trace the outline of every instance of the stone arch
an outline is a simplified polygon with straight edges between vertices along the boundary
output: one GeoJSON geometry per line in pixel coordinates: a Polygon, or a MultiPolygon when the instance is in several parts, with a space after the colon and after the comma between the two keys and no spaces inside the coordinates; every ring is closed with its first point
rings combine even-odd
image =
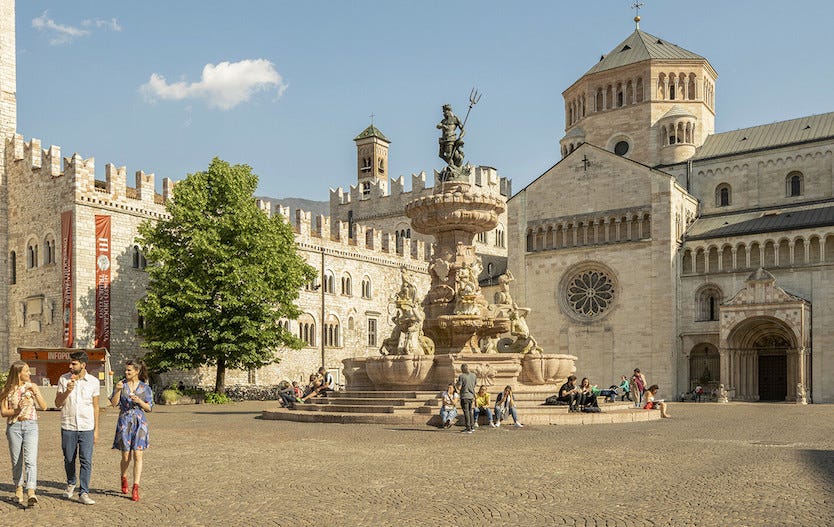
{"type": "Polygon", "coordinates": [[[736,269],[748,269],[751,267],[747,262],[748,252],[746,244],[741,243],[736,246],[736,269]]]}
{"type": "Polygon", "coordinates": [[[734,269],[732,252],[732,247],[728,245],[724,245],[721,251],[721,265],[723,271],[730,271],[734,269]]]}
{"type": "Polygon", "coordinates": [[[643,81],[642,77],[638,77],[635,83],[635,101],[638,103],[643,102],[644,96],[644,92],[643,81]]]}
{"type": "Polygon", "coordinates": [[[713,387],[717,386],[720,374],[720,356],[718,348],[713,343],[702,342],[693,346],[689,354],[689,390],[693,389],[696,385],[701,385],[707,394],[713,387]]]}
{"type": "Polygon", "coordinates": [[[697,248],[695,255],[695,273],[705,273],[705,252],[703,248],[697,248]]]}
{"type": "Polygon", "coordinates": [[[763,262],[762,267],[771,268],[776,266],[776,254],[775,245],[772,240],[767,240],[764,245],[763,256],[763,262]]]}
{"type": "Polygon", "coordinates": [[[687,274],[692,272],[692,250],[688,249],[684,251],[682,262],[682,274],[687,274]]]}
{"type": "Polygon", "coordinates": [[[778,242],[778,249],[777,253],[778,257],[778,261],[776,263],[777,266],[783,267],[791,265],[791,251],[789,239],[783,238],[778,242]]]}
{"type": "Polygon", "coordinates": [[[762,266],[760,244],[757,242],[753,242],[750,246],[750,252],[749,256],[750,262],[750,267],[753,269],[757,269],[762,266]]]}
{"type": "Polygon", "coordinates": [[[719,254],[717,246],[709,246],[707,254],[707,268],[710,272],[714,272],[718,270],[719,262],[719,254]]]}
{"type": "Polygon", "coordinates": [[[801,171],[790,171],[786,177],[786,197],[796,197],[804,195],[804,177],[801,171]]]}
{"type": "Polygon", "coordinates": [[[817,235],[812,235],[809,240],[809,254],[808,263],[812,264],[821,263],[821,246],[820,237],[817,235]]]}
{"type": "Polygon", "coordinates": [[[834,234],[830,234],[825,237],[825,241],[823,255],[825,262],[834,262],[834,234]]]}
{"type": "MultiPolygon", "coordinates": [[[[803,237],[799,237],[794,240],[793,265],[801,265],[807,263],[806,258],[805,251],[807,246],[803,237]]],[[[780,253],[780,259],[781,257],[781,251],[780,253]]]]}
{"type": "Polygon", "coordinates": [[[721,207],[730,206],[732,203],[732,193],[731,186],[725,182],[720,184],[716,187],[715,194],[715,199],[716,207],[721,207]]]}
{"type": "Polygon", "coordinates": [[[787,400],[793,391],[788,388],[795,385],[797,380],[805,377],[798,375],[798,365],[788,363],[797,361],[798,355],[791,352],[797,350],[800,337],[795,329],[776,317],[767,315],[758,315],[746,318],[731,328],[728,334],[727,341],[732,363],[731,367],[732,383],[735,388],[735,398],[745,400],[787,400]]]}

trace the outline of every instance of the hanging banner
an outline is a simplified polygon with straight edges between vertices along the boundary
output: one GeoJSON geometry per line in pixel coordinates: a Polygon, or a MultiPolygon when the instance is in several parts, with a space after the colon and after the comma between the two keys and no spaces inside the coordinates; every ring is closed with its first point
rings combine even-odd
{"type": "Polygon", "coordinates": [[[61,295],[62,309],[63,340],[65,347],[73,347],[73,263],[72,259],[73,249],[73,216],[72,211],[66,211],[61,214],[61,218],[62,284],[62,291],[61,295]]]}
{"type": "Polygon", "coordinates": [[[109,349],[110,341],[110,270],[111,262],[110,258],[111,216],[95,215],[96,256],[96,288],[95,311],[95,334],[94,347],[109,349]]]}

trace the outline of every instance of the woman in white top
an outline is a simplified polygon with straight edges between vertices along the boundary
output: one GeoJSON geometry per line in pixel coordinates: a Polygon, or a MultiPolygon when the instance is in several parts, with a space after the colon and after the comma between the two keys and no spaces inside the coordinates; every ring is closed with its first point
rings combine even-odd
{"type": "Polygon", "coordinates": [[[47,405],[36,384],[31,381],[29,365],[22,361],[16,361],[11,365],[7,380],[0,393],[0,415],[7,418],[6,436],[8,440],[15,490],[15,498],[19,504],[33,506],[39,502],[36,496],[37,476],[38,435],[37,409],[45,410],[47,405]],[[25,481],[27,496],[25,502],[23,491],[25,481]]]}
{"type": "Polygon", "coordinates": [[[656,395],[659,388],[656,384],[649,387],[644,394],[645,403],[643,408],[648,410],[659,409],[661,413],[661,418],[668,418],[670,417],[667,411],[667,404],[661,399],[656,399],[656,395]]]}
{"type": "Polygon", "coordinates": [[[446,391],[442,392],[441,397],[440,415],[441,419],[441,427],[446,428],[450,428],[453,424],[458,414],[456,404],[459,398],[454,385],[450,383],[448,386],[446,391]]]}

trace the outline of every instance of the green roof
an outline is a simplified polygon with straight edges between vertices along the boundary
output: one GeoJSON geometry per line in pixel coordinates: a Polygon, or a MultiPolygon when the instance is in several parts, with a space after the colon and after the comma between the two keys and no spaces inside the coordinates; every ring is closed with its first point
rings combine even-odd
{"type": "Polygon", "coordinates": [[[392,142],[384,136],[381,131],[374,126],[375,125],[371,125],[354,138],[354,141],[372,137],[376,137],[388,143],[392,142]]]}
{"type": "Polygon", "coordinates": [[[628,37],[600,60],[596,65],[586,72],[586,75],[620,67],[652,59],[683,60],[706,60],[705,58],[666,41],[637,29],[628,37]]]}
{"type": "Polygon", "coordinates": [[[807,142],[834,137],[834,112],[815,115],[716,134],[708,136],[703,145],[697,149],[693,159],[701,159],[736,154],[791,144],[807,142]]]}

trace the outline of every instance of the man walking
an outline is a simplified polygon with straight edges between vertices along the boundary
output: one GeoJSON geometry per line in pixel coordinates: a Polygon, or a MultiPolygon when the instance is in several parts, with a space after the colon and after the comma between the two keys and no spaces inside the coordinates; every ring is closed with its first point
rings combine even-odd
{"type": "Polygon", "coordinates": [[[98,439],[99,421],[99,407],[100,385],[99,380],[87,372],[88,356],[84,351],[70,353],[69,372],[60,377],[55,400],[55,406],[61,409],[61,425],[62,445],[67,481],[66,498],[72,499],[78,481],[80,489],[79,501],[87,506],[96,503],[89,497],[89,491],[92,463],[93,446],[98,439]],[[80,461],[80,470],[79,479],[76,479],[76,456],[80,461]]]}
{"type": "Polygon", "coordinates": [[[465,429],[462,433],[474,433],[474,412],[473,405],[475,397],[475,391],[477,379],[475,374],[469,372],[468,364],[461,364],[461,373],[456,383],[460,397],[462,411],[464,415],[465,429]]]}

